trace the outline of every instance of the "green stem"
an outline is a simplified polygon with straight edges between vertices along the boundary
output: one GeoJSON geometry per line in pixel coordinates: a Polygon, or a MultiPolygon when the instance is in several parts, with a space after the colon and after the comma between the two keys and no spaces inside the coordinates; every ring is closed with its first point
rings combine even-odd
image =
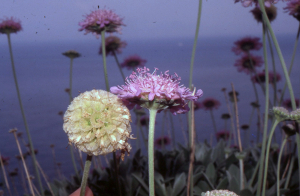
{"type": "Polygon", "coordinates": [[[10,33],[7,33],[9,48],[10,55],[13,72],[14,79],[16,87],[18,98],[19,103],[23,119],[27,135],[29,144],[30,144],[30,149],[34,167],[36,176],[38,181],[39,186],[41,193],[42,196],[44,196],[44,193],[42,184],[40,176],[36,162],[36,157],[34,151],[33,143],[32,142],[31,137],[28,126],[24,110],[22,102],[18,84],[15,68],[14,63],[12,49],[10,35],[10,33]]]}
{"type": "Polygon", "coordinates": [[[217,134],[217,130],[216,123],[214,117],[213,112],[214,111],[210,110],[210,113],[213,123],[214,130],[215,134],[215,138],[217,134]]]}
{"type": "Polygon", "coordinates": [[[76,164],[74,155],[73,146],[72,145],[68,146],[70,147],[70,151],[72,163],[75,171],[76,176],[80,176],[79,175],[76,164]]]}
{"type": "Polygon", "coordinates": [[[73,62],[73,58],[70,58],[70,85],[69,89],[70,103],[71,103],[73,98],[72,97],[72,72],[73,62]]]}
{"type": "Polygon", "coordinates": [[[123,72],[119,62],[116,54],[114,50],[113,53],[113,54],[116,62],[118,66],[120,72],[124,81],[124,83],[126,79],[123,72]]]}
{"type": "Polygon", "coordinates": [[[277,196],[280,196],[280,163],[283,151],[284,148],[288,138],[288,137],[287,135],[282,143],[278,159],[277,170],[277,196]]]}
{"type": "MultiPolygon", "coordinates": [[[[300,136],[299,132],[296,132],[296,142],[297,146],[298,158],[298,168],[300,168],[300,163],[299,159],[300,155],[300,136]]],[[[298,169],[299,175],[299,186],[300,184],[300,169],[298,169]]]]}
{"type": "MultiPolygon", "coordinates": [[[[299,24],[297,35],[296,38],[294,45],[293,53],[289,69],[289,75],[290,75],[293,65],[295,57],[295,56],[297,49],[298,42],[300,33],[300,21],[299,24]]],[[[282,91],[282,94],[281,95],[279,104],[281,104],[283,99],[284,95],[287,85],[287,84],[286,82],[282,91]]]]}
{"type": "Polygon", "coordinates": [[[116,182],[118,189],[118,195],[121,196],[122,196],[121,191],[121,189],[119,179],[119,166],[117,161],[116,154],[117,153],[113,152],[113,158],[115,170],[115,176],[116,182]]]}
{"type": "Polygon", "coordinates": [[[105,31],[104,29],[101,33],[102,49],[103,65],[104,70],[104,74],[106,87],[106,91],[110,92],[108,91],[110,91],[109,87],[108,76],[107,72],[106,57],[105,42],[105,31]]]}
{"type": "MultiPolygon", "coordinates": [[[[262,194],[260,195],[267,195],[265,194],[266,190],[266,183],[268,167],[269,155],[271,143],[273,134],[278,123],[277,118],[273,124],[272,128],[270,132],[270,135],[268,137],[268,141],[266,149],[266,154],[265,158],[264,171],[263,179],[262,190],[262,194]]],[[[263,156],[263,155],[264,154],[260,155],[263,156]]]]}
{"type": "Polygon", "coordinates": [[[154,143],[155,125],[155,120],[157,112],[157,109],[149,109],[150,116],[149,123],[149,127],[148,146],[148,157],[149,175],[149,196],[153,196],[155,195],[154,178],[154,143]]]}
{"type": "Polygon", "coordinates": [[[291,162],[289,168],[288,174],[285,182],[284,189],[287,189],[291,178],[292,172],[294,165],[295,156],[292,156],[291,162]]]}
{"type": "MultiPolygon", "coordinates": [[[[263,190],[265,190],[264,184],[264,182],[262,186],[263,172],[263,167],[266,155],[264,157],[265,153],[267,137],[268,121],[269,106],[268,101],[269,103],[269,75],[268,71],[267,54],[266,45],[265,28],[263,23],[263,50],[265,66],[265,90],[265,107],[264,124],[263,137],[262,142],[262,146],[260,162],[258,178],[258,186],[256,196],[260,195],[262,187],[263,185],[263,190]]],[[[267,162],[267,158],[268,158],[267,156],[266,160],[267,162]]]]}
{"type": "Polygon", "coordinates": [[[254,180],[258,171],[260,163],[259,165],[259,160],[256,164],[255,168],[250,180],[249,179],[248,187],[251,188],[254,180]]]}
{"type": "Polygon", "coordinates": [[[84,196],[85,194],[86,187],[89,173],[90,168],[91,164],[91,159],[92,161],[93,156],[87,155],[87,156],[84,168],[81,184],[81,187],[80,196],[84,196]]]}
{"type": "Polygon", "coordinates": [[[259,4],[262,9],[261,10],[263,14],[263,18],[264,22],[266,25],[270,33],[275,46],[277,52],[281,63],[282,67],[286,80],[287,85],[289,90],[293,110],[297,109],[296,108],[296,106],[294,94],[289,76],[284,59],[282,53],[275,35],[270,23],[270,22],[267,16],[266,11],[264,8],[263,0],[258,0],[259,4]]]}

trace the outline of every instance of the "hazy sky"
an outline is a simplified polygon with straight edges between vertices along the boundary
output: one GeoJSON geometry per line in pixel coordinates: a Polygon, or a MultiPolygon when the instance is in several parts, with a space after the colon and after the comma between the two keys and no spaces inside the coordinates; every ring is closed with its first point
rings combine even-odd
{"type": "MultiPolygon", "coordinates": [[[[32,41],[37,42],[59,40],[96,39],[92,34],[84,35],[84,33],[78,31],[79,27],[77,23],[83,19],[85,14],[89,14],[93,10],[98,9],[98,5],[102,8],[108,8],[113,10],[119,15],[124,18],[125,27],[123,27],[122,34],[122,39],[139,38],[156,38],[179,37],[194,37],[198,5],[198,0],[96,0],[50,0],[2,0],[0,10],[0,18],[13,16],[21,20],[23,29],[18,35],[13,37],[14,41],[32,41]]],[[[199,36],[218,36],[237,35],[241,37],[248,35],[261,35],[261,24],[256,23],[250,11],[254,7],[245,8],[239,3],[234,4],[234,0],[204,0],[203,5],[200,32],[199,36]]],[[[278,7],[278,15],[276,20],[272,23],[276,34],[288,34],[295,35],[298,27],[298,23],[296,19],[284,12],[282,8],[287,5],[280,1],[276,6],[278,7]]],[[[0,35],[0,44],[7,41],[4,37],[0,35]]]]}

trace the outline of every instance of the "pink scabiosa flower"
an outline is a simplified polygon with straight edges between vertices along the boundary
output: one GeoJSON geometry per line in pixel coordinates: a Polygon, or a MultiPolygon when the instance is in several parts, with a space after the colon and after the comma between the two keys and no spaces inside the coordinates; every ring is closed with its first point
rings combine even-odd
{"type": "Polygon", "coordinates": [[[262,43],[260,43],[260,38],[256,37],[246,37],[244,38],[239,40],[233,43],[236,45],[232,48],[232,51],[237,55],[238,55],[242,53],[246,53],[250,51],[251,50],[260,50],[262,46],[262,43]]]}
{"type": "Polygon", "coordinates": [[[248,55],[244,55],[239,59],[238,59],[234,65],[235,66],[236,66],[239,72],[246,72],[244,73],[248,74],[254,71],[256,67],[261,67],[263,63],[263,61],[261,57],[260,56],[256,56],[250,55],[250,58],[248,55]]]}
{"type": "Polygon", "coordinates": [[[288,14],[291,15],[295,17],[299,22],[300,20],[300,0],[292,0],[287,3],[287,7],[284,8],[285,11],[290,13],[288,14]]]}
{"type": "Polygon", "coordinates": [[[222,140],[227,141],[228,140],[230,136],[230,132],[226,130],[222,130],[218,132],[217,131],[216,136],[218,142],[220,139],[224,139],[222,140]]]}
{"type": "MultiPolygon", "coordinates": [[[[283,106],[284,107],[288,109],[292,110],[292,105],[290,97],[289,99],[284,100],[282,104],[283,106]]],[[[295,99],[296,106],[298,109],[299,105],[299,99],[295,99]]]]}
{"type": "MultiPolygon", "coordinates": [[[[271,22],[276,19],[277,15],[277,8],[271,4],[269,7],[265,6],[265,10],[269,20],[271,22]]],[[[256,7],[250,11],[253,15],[256,21],[259,22],[263,22],[262,12],[260,7],[256,6],[258,7],[256,7]]]]}
{"type": "Polygon", "coordinates": [[[204,110],[209,110],[218,109],[220,105],[220,102],[217,100],[213,98],[207,98],[203,100],[202,103],[204,110]]]}
{"type": "MultiPolygon", "coordinates": [[[[241,2],[243,7],[248,7],[253,5],[254,4],[256,6],[258,6],[258,0],[235,0],[235,3],[240,2],[241,2]]],[[[280,0],[265,0],[264,3],[264,4],[266,7],[270,7],[272,3],[273,4],[274,4],[278,2],[280,0]]]]}
{"type": "Polygon", "coordinates": [[[22,27],[20,21],[11,17],[12,18],[1,19],[0,22],[0,33],[6,34],[9,33],[17,33],[17,32],[22,30],[22,27]]]}
{"type": "Polygon", "coordinates": [[[141,58],[137,55],[133,55],[128,57],[127,57],[121,65],[121,67],[125,67],[129,70],[131,70],[135,69],[139,67],[144,67],[146,62],[148,61],[146,60],[141,58]]]}
{"type": "Polygon", "coordinates": [[[164,137],[160,137],[155,140],[155,146],[158,148],[162,148],[163,144],[165,147],[166,145],[170,145],[171,143],[171,139],[167,136],[162,136],[164,137]]]}
{"type": "Polygon", "coordinates": [[[85,34],[90,33],[90,32],[97,36],[98,37],[101,32],[105,30],[105,31],[109,33],[118,32],[120,33],[121,27],[122,25],[125,26],[123,22],[122,21],[123,19],[121,18],[111,10],[104,9],[100,10],[96,10],[91,12],[90,14],[86,15],[84,21],[78,23],[82,27],[78,30],[81,31],[85,30],[85,34]]]}
{"type": "MultiPolygon", "coordinates": [[[[251,79],[253,82],[258,83],[260,82],[265,83],[266,81],[265,74],[264,70],[263,72],[257,74],[257,76],[253,76],[251,79]]],[[[277,82],[281,80],[281,75],[278,73],[277,72],[274,76],[274,73],[270,72],[269,73],[269,83],[272,84],[275,82],[277,82]],[[275,78],[276,76],[276,80],[275,78]]]]}
{"type": "Polygon", "coordinates": [[[168,70],[164,74],[156,75],[157,67],[151,75],[148,68],[144,67],[145,68],[137,68],[137,73],[133,71],[130,76],[126,78],[126,85],[118,86],[111,87],[110,90],[112,93],[117,95],[132,109],[136,104],[140,106],[148,109],[155,106],[158,111],[169,108],[172,113],[175,114],[186,113],[189,109],[186,103],[188,101],[195,101],[204,94],[200,88],[197,92],[192,92],[187,88],[179,84],[181,79],[176,73],[174,75],[170,75],[168,70]]]}
{"type": "MultiPolygon", "coordinates": [[[[121,48],[123,48],[127,46],[127,43],[120,40],[121,39],[115,36],[110,36],[105,38],[105,45],[106,55],[109,56],[107,55],[112,55],[112,56],[117,53],[121,53],[121,48]]],[[[102,47],[101,45],[99,52],[100,55],[102,55],[102,47]]]]}

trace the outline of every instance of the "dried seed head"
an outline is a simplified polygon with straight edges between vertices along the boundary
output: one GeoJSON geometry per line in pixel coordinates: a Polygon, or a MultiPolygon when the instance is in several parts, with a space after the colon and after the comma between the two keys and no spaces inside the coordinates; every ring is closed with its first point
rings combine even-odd
{"type": "Polygon", "coordinates": [[[128,139],[133,139],[131,135],[131,128],[130,124],[131,118],[129,111],[120,99],[114,94],[101,90],[92,90],[81,94],[72,101],[64,115],[64,123],[63,128],[69,138],[69,142],[73,144],[82,151],[90,155],[103,155],[117,150],[121,150],[123,160],[126,152],[130,153],[131,147],[129,143],[127,143],[128,139]]]}
{"type": "Polygon", "coordinates": [[[289,111],[283,107],[273,107],[273,112],[275,116],[275,117],[279,122],[281,121],[288,120],[290,117],[289,111]]]}

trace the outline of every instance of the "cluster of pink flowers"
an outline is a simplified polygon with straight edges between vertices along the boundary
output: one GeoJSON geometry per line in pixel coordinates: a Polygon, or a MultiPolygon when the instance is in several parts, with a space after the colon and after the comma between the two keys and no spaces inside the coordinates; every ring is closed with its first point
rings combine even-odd
{"type": "Polygon", "coordinates": [[[156,75],[157,67],[151,75],[148,68],[144,67],[145,68],[137,68],[137,73],[133,71],[130,76],[126,78],[126,85],[110,87],[110,91],[119,96],[129,108],[133,108],[136,105],[149,109],[154,103],[158,105],[158,111],[168,108],[174,114],[186,113],[189,109],[186,102],[189,101],[195,101],[202,96],[203,92],[200,88],[197,92],[193,92],[188,88],[184,87],[183,85],[179,85],[181,80],[176,73],[174,75],[170,75],[167,70],[164,74],[156,75]]]}
{"type": "Polygon", "coordinates": [[[123,61],[125,62],[121,63],[121,67],[125,67],[129,70],[131,70],[135,69],[139,67],[144,67],[146,62],[148,61],[139,57],[141,56],[135,55],[133,55],[128,57],[123,61]]]}
{"type": "Polygon", "coordinates": [[[4,20],[2,19],[0,23],[0,33],[6,34],[7,33],[16,33],[21,30],[22,30],[22,27],[20,21],[11,17],[12,18],[7,18],[4,20]]]}
{"type": "Polygon", "coordinates": [[[260,38],[256,37],[246,37],[244,38],[239,40],[235,42],[234,43],[235,46],[232,49],[232,50],[236,55],[240,55],[242,53],[246,53],[250,51],[251,50],[260,50],[262,46],[262,43],[260,43],[260,38]]]}
{"type": "Polygon", "coordinates": [[[263,61],[261,57],[260,56],[256,56],[250,55],[250,57],[247,55],[245,55],[238,59],[234,65],[235,66],[236,66],[239,72],[246,72],[244,73],[248,74],[254,71],[256,67],[261,67],[263,63],[263,61]]]}
{"type": "Polygon", "coordinates": [[[123,25],[124,25],[122,21],[123,19],[121,18],[111,10],[108,10],[105,9],[101,10],[96,10],[89,14],[84,17],[86,17],[83,22],[79,22],[79,25],[82,27],[78,30],[81,31],[85,30],[85,34],[89,33],[91,32],[97,36],[102,33],[101,32],[105,30],[107,32],[111,33],[116,32],[120,32],[122,24],[123,25]]]}
{"type": "MultiPolygon", "coordinates": [[[[240,2],[241,2],[243,7],[248,7],[253,5],[251,4],[255,4],[255,6],[258,6],[258,0],[235,0],[235,3],[240,2]]],[[[270,7],[272,5],[270,4],[274,4],[280,1],[278,0],[265,0],[264,3],[266,7],[270,7]]]]}

